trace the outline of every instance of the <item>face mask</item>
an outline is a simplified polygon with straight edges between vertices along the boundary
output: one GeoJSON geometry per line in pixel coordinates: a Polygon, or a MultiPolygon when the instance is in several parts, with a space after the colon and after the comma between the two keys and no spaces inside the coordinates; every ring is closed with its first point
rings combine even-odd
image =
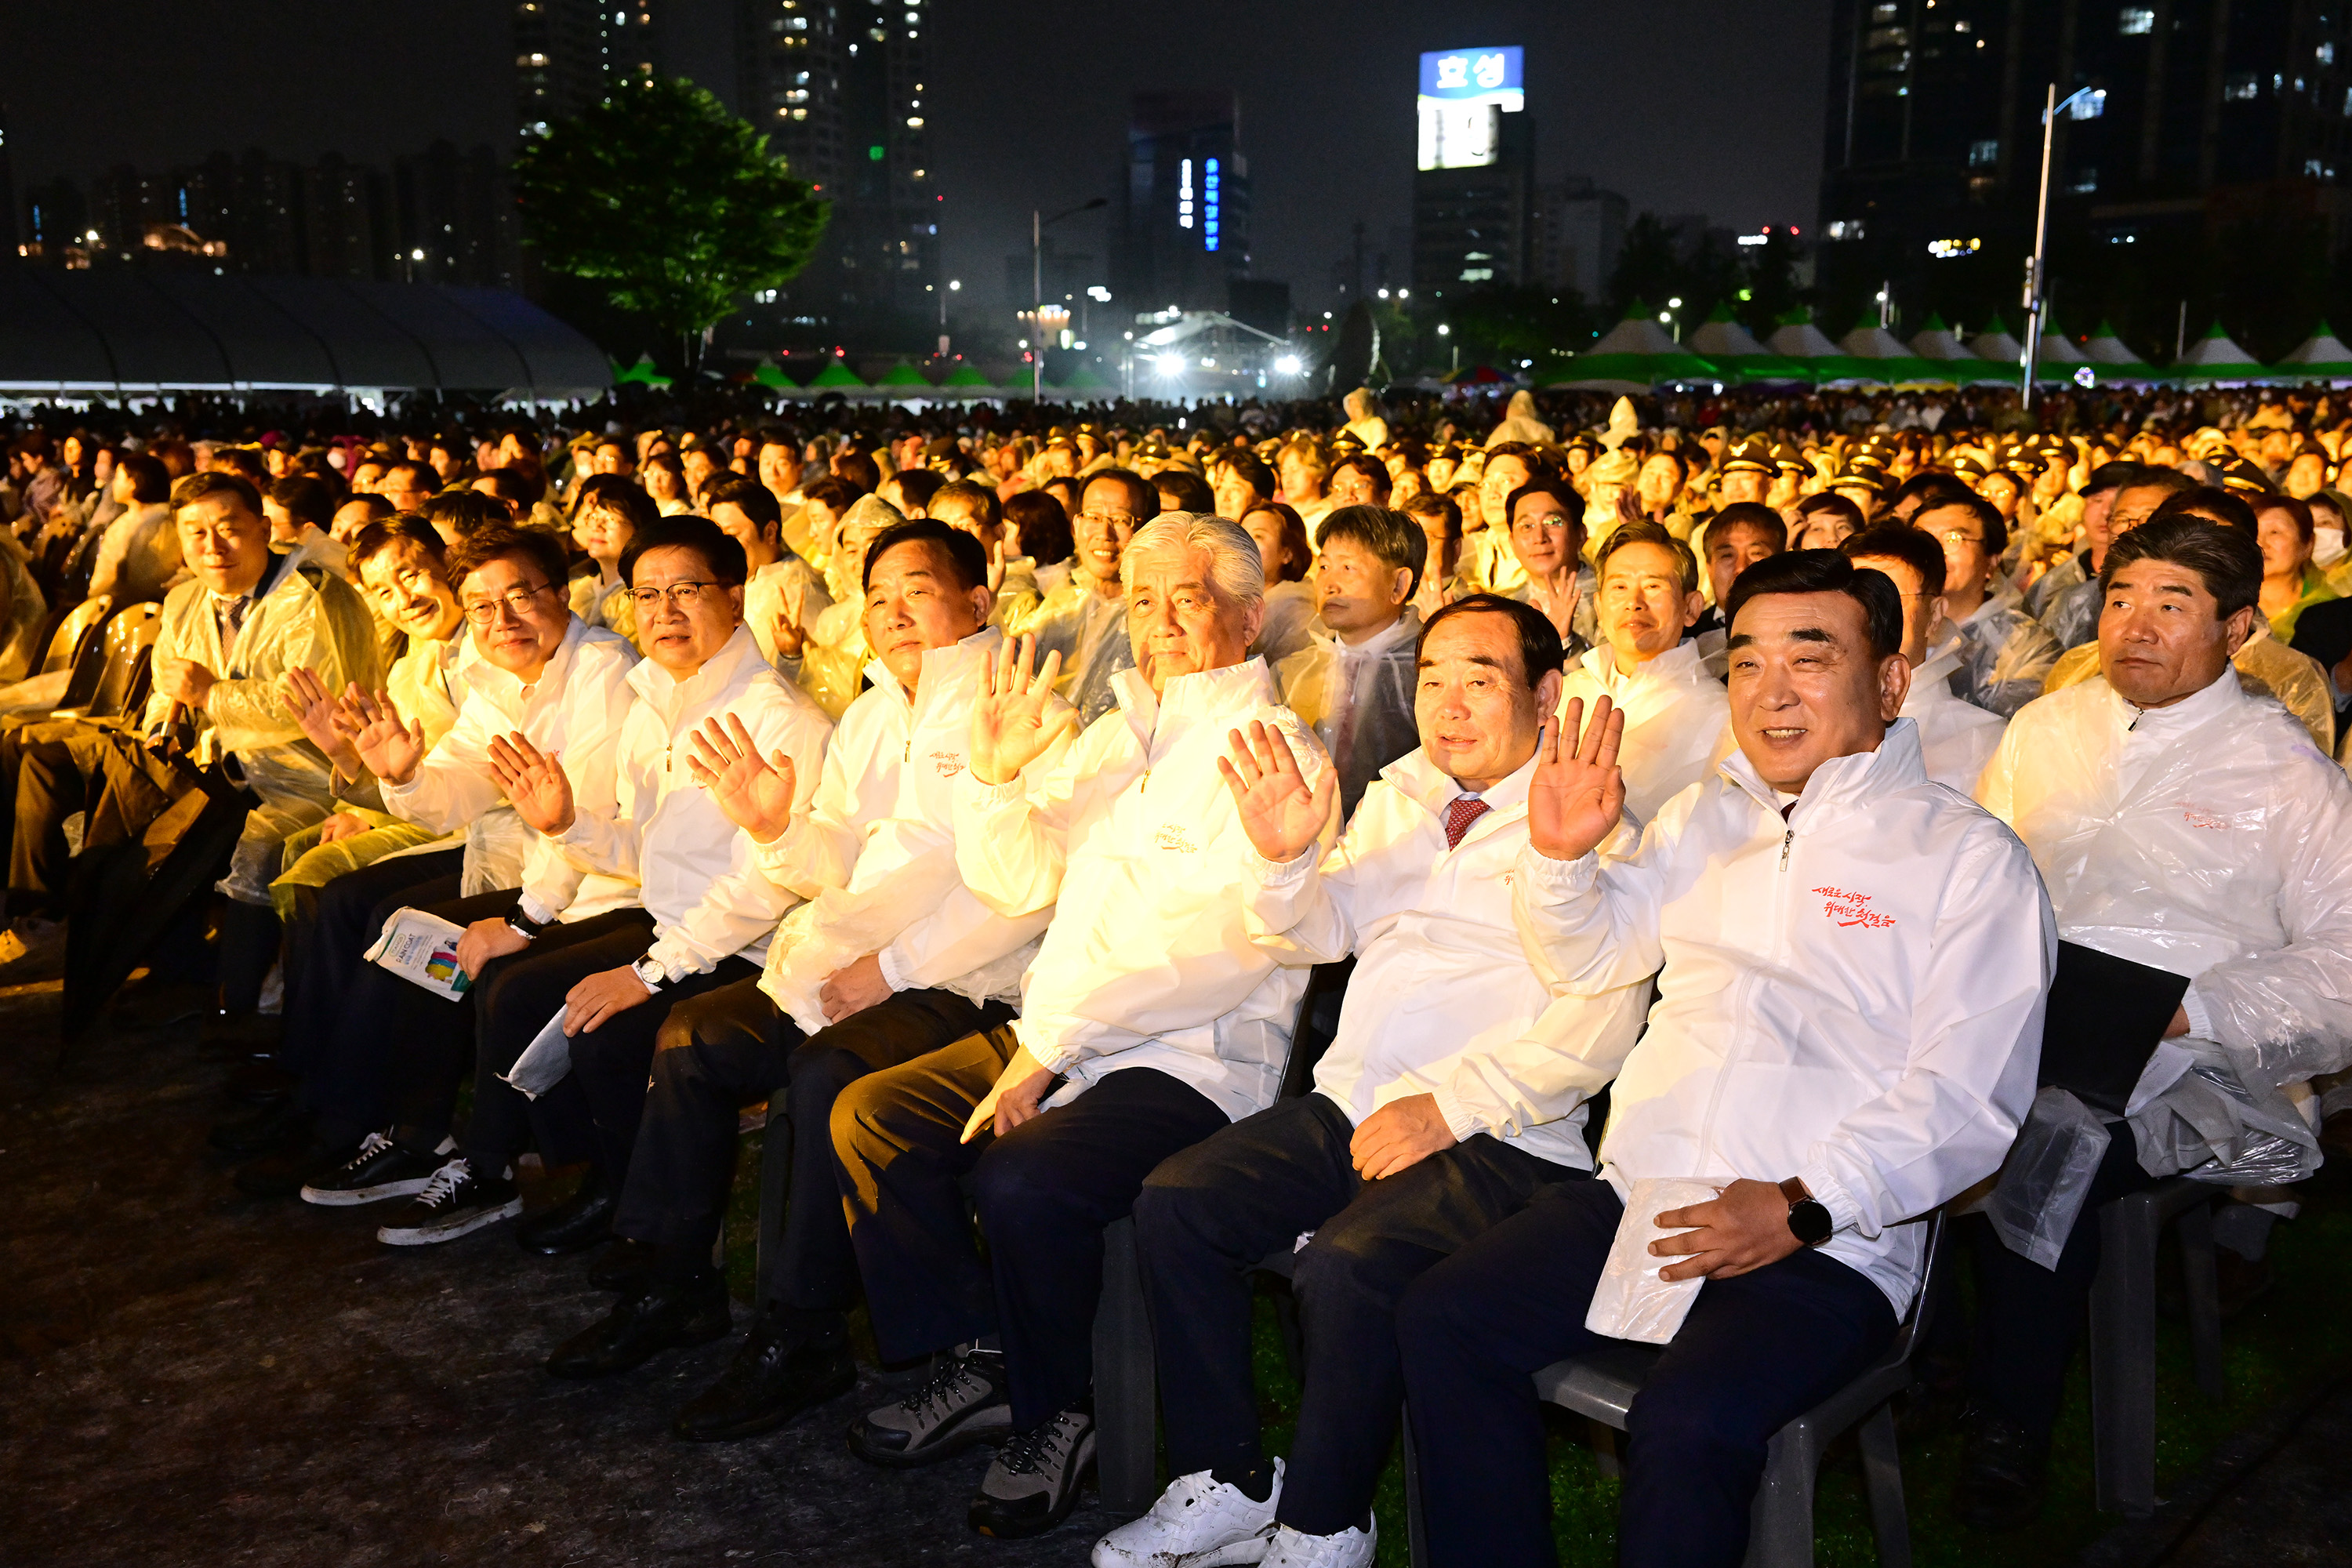
{"type": "Polygon", "coordinates": [[[2322,527],[2315,529],[2313,560],[2315,564],[2325,569],[2347,555],[2347,541],[2345,530],[2322,527]]]}

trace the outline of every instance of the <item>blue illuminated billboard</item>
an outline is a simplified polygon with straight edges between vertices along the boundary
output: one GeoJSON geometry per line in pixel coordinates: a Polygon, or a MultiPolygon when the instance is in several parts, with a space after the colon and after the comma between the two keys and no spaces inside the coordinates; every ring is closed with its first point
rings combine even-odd
{"type": "Polygon", "coordinates": [[[1423,53],[1420,58],[1420,89],[1417,102],[1419,169],[1425,170],[1484,166],[1495,163],[1500,144],[1500,114],[1521,112],[1524,107],[1522,47],[1502,45],[1423,53]]]}

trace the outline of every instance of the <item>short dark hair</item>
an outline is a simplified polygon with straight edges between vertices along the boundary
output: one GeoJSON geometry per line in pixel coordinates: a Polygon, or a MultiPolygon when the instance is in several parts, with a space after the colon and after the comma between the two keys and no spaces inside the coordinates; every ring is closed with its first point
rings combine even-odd
{"type": "Polygon", "coordinates": [[[878,465],[871,455],[860,450],[843,454],[835,459],[831,466],[833,475],[850,486],[857,495],[872,494],[878,489],[882,478],[878,465]]]}
{"type": "Polygon", "coordinates": [[[835,475],[826,474],[803,485],[801,491],[803,501],[816,501],[839,513],[845,513],[861,494],[853,485],[835,475]]]}
{"type": "Polygon", "coordinates": [[[740,542],[707,518],[690,514],[659,517],[651,524],[636,530],[617,565],[622,581],[634,584],[634,567],[646,553],[655,550],[673,548],[691,550],[702,558],[707,568],[719,582],[731,585],[743,584],[748,575],[747,557],[740,542]]]}
{"type": "Polygon", "coordinates": [[[1349,540],[1370,552],[1390,569],[1407,569],[1413,574],[1406,595],[1408,600],[1417,589],[1427,561],[1428,541],[1423,529],[1402,511],[1369,504],[1357,504],[1333,510],[1325,519],[1319,535],[1319,545],[1327,549],[1335,539],[1349,540]]]}
{"type": "Polygon", "coordinates": [[[1225,461],[1234,474],[1250,485],[1255,494],[1265,500],[1274,500],[1278,490],[1278,483],[1274,474],[1255,454],[1244,449],[1235,449],[1225,461]]]}
{"type": "Polygon", "coordinates": [[[1943,593],[1948,565],[1940,543],[1920,530],[1901,524],[1885,524],[1867,529],[1848,537],[1836,548],[1850,560],[1873,557],[1901,561],[1919,574],[1923,592],[1932,596],[1943,593]]]}
{"type": "Polygon", "coordinates": [[[703,493],[706,510],[713,510],[722,504],[736,506],[745,513],[761,534],[781,527],[781,509],[773,494],[755,479],[746,476],[730,474],[716,481],[703,493]]]}
{"type": "Polygon", "coordinates": [[[1003,521],[1017,531],[1022,551],[1038,565],[1053,565],[1067,561],[1075,552],[1075,540],[1067,512],[1058,497],[1046,489],[1018,492],[1003,503],[1003,521]]]}
{"type": "Polygon", "coordinates": [[[958,500],[971,503],[978,509],[983,522],[991,527],[1001,525],[1003,520],[1003,506],[993,488],[967,479],[955,479],[943,484],[929,498],[927,509],[935,508],[943,500],[958,500]]]}
{"type": "Polygon", "coordinates": [[[131,479],[133,502],[142,505],[161,503],[168,498],[171,487],[170,472],[160,460],[145,453],[121,454],[117,459],[117,468],[129,474],[131,479]]]}
{"type": "Polygon", "coordinates": [[[1562,669],[1567,657],[1558,629],[1547,616],[1531,605],[1491,593],[1470,594],[1440,608],[1424,622],[1416,643],[1415,659],[1418,666],[1430,637],[1438,626],[1456,616],[1479,613],[1503,615],[1511,620],[1517,628],[1522,658],[1522,677],[1531,689],[1545,673],[1562,669]]]}
{"type": "Polygon", "coordinates": [[[887,551],[900,545],[928,543],[937,546],[948,555],[961,590],[986,587],[990,563],[977,538],[937,520],[925,517],[891,525],[870,542],[864,555],[861,589],[869,589],[876,563],[887,551]]]}
{"type": "Polygon", "coordinates": [[[926,468],[901,468],[891,477],[898,486],[902,502],[908,506],[927,508],[933,496],[947,483],[944,476],[926,468]]]}
{"type": "Polygon", "coordinates": [[[1566,480],[1556,479],[1545,472],[1538,472],[1526,483],[1511,491],[1506,502],[1505,523],[1507,531],[1516,516],[1517,506],[1522,499],[1534,495],[1548,495],[1560,504],[1570,523],[1579,539],[1585,538],[1587,531],[1584,521],[1585,501],[1566,480]]]}
{"type": "Polygon", "coordinates": [[[2141,482],[2147,470],[2138,463],[2124,460],[2116,460],[2099,465],[2088,474],[2080,492],[2084,499],[2109,490],[2115,490],[2141,482]]]}
{"type": "Polygon", "coordinates": [[[797,463],[803,455],[798,441],[790,431],[780,426],[762,426],[754,438],[754,458],[759,449],[772,446],[790,448],[797,463]]]}
{"type": "Polygon", "coordinates": [[[1665,526],[1650,519],[1621,522],[1598,549],[1595,560],[1596,586],[1605,575],[1609,560],[1620,549],[1635,544],[1650,544],[1665,549],[1675,558],[1684,594],[1698,592],[1699,570],[1696,556],[1685,542],[1675,537],[1665,526]]]}
{"type": "Polygon", "coordinates": [[[1736,636],[1738,612],[1751,600],[1763,595],[1837,593],[1851,597],[1862,607],[1871,656],[1876,659],[1900,655],[1903,644],[1903,619],[1900,595],[1892,581],[1881,573],[1854,567],[1846,555],[1832,549],[1783,552],[1749,565],[1735,579],[1725,602],[1725,626],[1736,636]]]}
{"type": "Polygon", "coordinates": [[[1463,522],[1459,506],[1450,496],[1432,490],[1425,490],[1406,500],[1399,510],[1412,517],[1442,517],[1444,521],[1444,537],[1452,539],[1463,538],[1463,522]]]}
{"type": "Polygon", "coordinates": [[[1865,521],[1857,506],[1849,499],[1833,491],[1822,491],[1799,500],[1795,509],[1800,517],[1809,521],[1819,514],[1829,513],[1845,522],[1850,529],[1857,531],[1865,526],[1865,521]]]}
{"type": "Polygon", "coordinates": [[[427,499],[421,514],[435,526],[446,526],[450,531],[462,538],[480,530],[509,525],[513,520],[498,500],[470,489],[443,492],[427,499]]]}
{"type": "Polygon", "coordinates": [[[324,528],[331,523],[337,506],[337,500],[331,489],[321,480],[305,475],[289,475],[274,481],[269,487],[268,497],[298,521],[324,528]]]}
{"type": "Polygon", "coordinates": [[[174,512],[205,499],[215,497],[226,497],[236,501],[247,511],[257,517],[262,515],[261,497],[254,484],[241,475],[214,469],[190,474],[181,479],[170,490],[170,503],[174,512]]]}
{"type": "Polygon", "coordinates": [[[1177,465],[1160,468],[1150,480],[1159,496],[1162,510],[1206,514],[1213,513],[1215,507],[1213,493],[1206,480],[1188,468],[1177,465]]]}
{"type": "Polygon", "coordinates": [[[1363,473],[1372,482],[1376,495],[1386,498],[1391,489],[1392,480],[1384,463],[1367,453],[1358,452],[1342,458],[1333,466],[1326,481],[1343,470],[1352,469],[1363,473]]]}
{"type": "Polygon", "coordinates": [[[529,510],[544,496],[544,483],[534,484],[527,476],[510,467],[501,467],[478,474],[469,484],[488,483],[492,494],[509,508],[510,514],[520,514],[529,510]]]}
{"type": "Polygon", "coordinates": [[[1281,524],[1280,537],[1286,558],[1278,577],[1271,581],[1300,581],[1312,563],[1313,548],[1304,519],[1294,507],[1283,502],[1265,500],[1252,504],[1244,510],[1244,517],[1233,521],[1245,524],[1248,516],[1263,512],[1276,516],[1281,524]]]}
{"type": "Polygon", "coordinates": [[[1079,504],[1083,507],[1085,492],[1096,483],[1109,480],[1120,483],[1129,490],[1130,505],[1139,522],[1147,521],[1158,516],[1162,508],[1160,493],[1155,485],[1130,469],[1108,466],[1076,479],[1079,504]]]}
{"type": "Polygon", "coordinates": [[[1734,526],[1745,526],[1759,530],[1773,539],[1776,552],[1786,552],[1789,533],[1785,521],[1777,510],[1759,502],[1735,502],[1722,508],[1708,523],[1706,536],[1710,552],[1718,538],[1727,536],[1727,531],[1734,526]]]}
{"type": "Polygon", "coordinates": [[[636,531],[642,531],[661,520],[657,503],[634,481],[620,475],[593,475],[583,481],[574,500],[571,517],[575,521],[593,508],[617,513],[636,531]]]}
{"type": "Polygon", "coordinates": [[[2306,502],[2283,494],[2272,494],[2262,497],[2259,503],[2250,506],[2258,522],[2262,513],[2275,510],[2285,512],[2295,524],[2301,542],[2307,543],[2314,540],[2315,526],[2310,508],[2306,502]]]}
{"type": "Polygon", "coordinates": [[[394,474],[405,471],[413,475],[415,482],[413,488],[422,489],[429,492],[438,487],[438,477],[428,464],[421,460],[403,458],[390,464],[385,470],[383,479],[388,479],[394,474]]]}
{"type": "Polygon", "coordinates": [[[2198,482],[2188,475],[2174,468],[2154,465],[2143,466],[2137,474],[2126,482],[2124,489],[2159,489],[2168,498],[2198,488],[2198,482]]]}
{"type": "Polygon", "coordinates": [[[335,510],[339,513],[343,508],[356,504],[365,507],[370,521],[388,519],[397,515],[397,510],[389,499],[374,492],[353,492],[341,497],[335,510]]]}
{"type": "Polygon", "coordinates": [[[2200,515],[2253,534],[2258,530],[2254,510],[2241,497],[2217,486],[2196,486],[2171,495],[2151,513],[2148,521],[2200,515]]]}
{"type": "Polygon", "coordinates": [[[2216,525],[2200,516],[2178,514],[2154,518],[2116,539],[2104,560],[2099,576],[2103,597],[2111,589],[2114,577],[2121,567],[2141,561],[2163,562],[2196,572],[2217,602],[2217,616],[2222,619],[2258,603],[2263,569],[2260,548],[2252,531],[2216,525]]]}
{"type": "Polygon", "coordinates": [[[552,533],[541,529],[520,529],[502,521],[462,532],[447,550],[446,564],[452,586],[461,587],[467,578],[495,560],[509,559],[536,569],[555,587],[561,590],[568,580],[568,563],[562,544],[552,533]]]}
{"type": "Polygon", "coordinates": [[[415,513],[390,522],[372,521],[361,529],[352,541],[346,558],[354,577],[373,556],[396,547],[412,549],[425,555],[437,568],[446,571],[448,555],[438,531],[415,513]]]}
{"type": "Polygon", "coordinates": [[[1906,500],[1921,497],[1923,508],[1935,498],[1948,493],[1976,494],[1958,475],[1945,470],[1929,470],[1915,474],[1895,488],[1886,500],[1886,510],[1898,510],[1906,500]]]}
{"type": "Polygon", "coordinates": [[[1985,551],[1989,556],[1998,557],[2006,551],[2009,533],[1998,510],[1990,501],[1972,492],[1936,496],[1912,513],[1912,527],[1922,527],[1920,521],[1930,512],[1956,509],[1967,511],[1981,529],[1985,551]]]}

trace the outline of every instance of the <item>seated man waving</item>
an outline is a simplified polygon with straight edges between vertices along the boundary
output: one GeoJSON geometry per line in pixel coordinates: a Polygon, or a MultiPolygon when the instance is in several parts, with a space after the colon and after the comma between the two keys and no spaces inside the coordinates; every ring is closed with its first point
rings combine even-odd
{"type": "Polygon", "coordinates": [[[1227,776],[1256,856],[1242,892],[1250,935],[1288,963],[1327,963],[1359,954],[1333,1044],[1316,1067],[1316,1092],[1278,1103],[1168,1159],[1152,1173],[1135,1206],[1175,1481],[1150,1513],[1111,1532],[1094,1550],[1097,1568],[1207,1559],[1358,1566],[1372,1561],[1372,1493],[1391,1446],[1403,1387],[1392,1331],[1395,1302],[1413,1278],[1551,1183],[1589,1175],[1584,1100],[1610,1080],[1638,1030],[1648,975],[1599,996],[1551,997],[1512,919],[1510,869],[1527,840],[1526,796],[1541,725],[1558,705],[1561,646],[1553,623],[1530,605],[1475,594],[1437,611],[1418,641],[1415,718],[1422,742],[1372,782],[1338,848],[1319,861],[1313,852],[1329,792],[1308,790],[1284,742],[1259,731],[1235,748],[1227,776]],[[1307,1355],[1297,1433],[1285,1469],[1264,1459],[1253,1384],[1247,1268],[1308,1231],[1294,1273],[1307,1355]]]}
{"type": "Polygon", "coordinates": [[[1738,754],[1667,805],[1630,858],[1603,863],[1594,852],[1618,827],[1624,794],[1612,716],[1549,742],[1528,790],[1529,846],[1514,868],[1515,912],[1570,994],[1597,994],[1661,970],[1659,999],[1616,1081],[1598,1182],[1560,1183],[1422,1276],[1398,1309],[1398,1336],[1435,1563],[1473,1564],[1550,1562],[1543,1436],[1530,1373],[1601,1342],[1586,1320],[1621,1223],[1679,1232],[1650,1244],[1662,1280],[1703,1279],[1632,1411],[1619,1550],[1625,1563],[1737,1565],[1746,1550],[1750,1505],[1773,1433],[1847,1381],[1892,1338],[1923,1273],[1924,1215],[1998,1168],[2032,1098],[2054,936],[2048,903],[2025,847],[1987,812],[1927,778],[1912,721],[1897,719],[1908,679],[1894,584],[1828,551],[1775,556],[1743,572],[1727,596],[1729,699],[1738,754]],[[1647,1178],[1706,1179],[1715,1199],[1652,1215],[1626,1210],[1647,1178]]]}

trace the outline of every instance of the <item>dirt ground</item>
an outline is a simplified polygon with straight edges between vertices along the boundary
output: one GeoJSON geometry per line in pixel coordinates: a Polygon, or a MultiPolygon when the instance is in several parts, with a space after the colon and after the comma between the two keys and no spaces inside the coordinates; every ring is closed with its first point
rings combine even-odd
{"type": "Polygon", "coordinates": [[[550,1380],[539,1366],[550,1346],[601,1312],[610,1299],[586,1288],[583,1260],[527,1257],[502,1226],[436,1249],[388,1249],[373,1239],[378,1214],[243,1199],[204,1140],[226,1108],[215,1091],[225,1068],[198,1058],[192,1027],[106,1032],[58,1069],[57,984],[0,989],[0,1562],[13,1567],[196,1568],[503,1563],[520,1564],[1080,1564],[1108,1521],[1087,1501],[1063,1529],[1030,1543],[997,1543],[971,1533],[962,1515],[986,1459],[975,1453],[908,1476],[874,1471],[847,1454],[840,1432],[854,1413],[891,1394],[878,1381],[771,1436],[731,1445],[688,1446],[667,1435],[667,1415],[725,1365],[731,1341],[666,1355],[635,1373],[588,1384],[550,1380]]]}

